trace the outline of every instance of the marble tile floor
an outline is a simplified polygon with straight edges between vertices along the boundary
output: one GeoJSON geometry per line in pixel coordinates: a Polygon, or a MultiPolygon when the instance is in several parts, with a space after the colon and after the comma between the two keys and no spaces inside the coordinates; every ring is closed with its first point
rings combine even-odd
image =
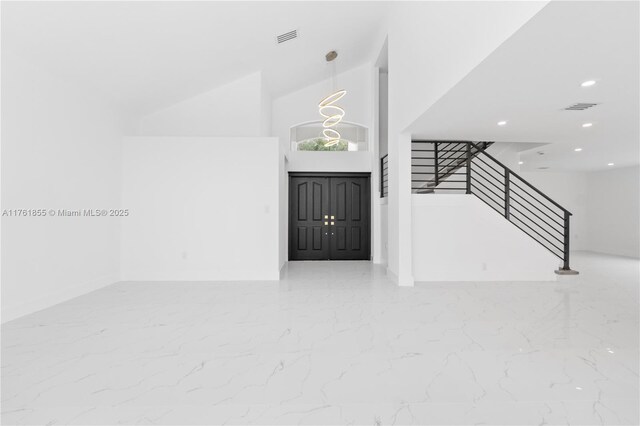
{"type": "Polygon", "coordinates": [[[281,282],[201,283],[119,283],[2,325],[2,424],[323,424],[399,425],[403,424],[612,425],[639,424],[639,309],[639,261],[579,252],[573,263],[582,274],[552,282],[417,283],[413,288],[397,288],[386,277],[382,268],[366,262],[292,262],[281,282]]]}

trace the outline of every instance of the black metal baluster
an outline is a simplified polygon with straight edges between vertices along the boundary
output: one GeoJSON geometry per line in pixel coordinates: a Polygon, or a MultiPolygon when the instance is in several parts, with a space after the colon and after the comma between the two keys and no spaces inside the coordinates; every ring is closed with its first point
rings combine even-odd
{"type": "Polygon", "coordinates": [[[381,157],[380,160],[380,193],[381,198],[384,198],[384,157],[381,157]]]}
{"type": "Polygon", "coordinates": [[[505,201],[504,210],[505,208],[504,214],[506,219],[508,220],[510,216],[510,174],[509,169],[504,168],[505,184],[505,201]]]}
{"type": "Polygon", "coordinates": [[[467,142],[467,146],[466,171],[466,192],[467,194],[471,194],[471,144],[467,142]]]}
{"type": "Polygon", "coordinates": [[[434,146],[434,151],[435,171],[435,186],[437,187],[439,184],[439,168],[438,151],[438,147],[439,143],[435,141],[434,146]]]}
{"type": "Polygon", "coordinates": [[[566,271],[570,270],[569,261],[570,239],[570,214],[568,211],[564,211],[564,243],[563,247],[564,251],[563,267],[562,269],[566,271]]]}

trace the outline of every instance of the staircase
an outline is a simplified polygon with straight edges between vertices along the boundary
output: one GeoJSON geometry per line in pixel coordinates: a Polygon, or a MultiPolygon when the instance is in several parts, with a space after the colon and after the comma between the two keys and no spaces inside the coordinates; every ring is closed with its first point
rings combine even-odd
{"type": "Polygon", "coordinates": [[[442,191],[466,191],[466,185],[458,185],[467,181],[460,175],[466,176],[466,171],[458,170],[466,165],[468,155],[474,158],[482,151],[486,150],[494,142],[481,142],[473,144],[451,141],[444,142],[422,141],[412,141],[412,193],[433,193],[437,190],[442,191]]]}
{"type": "Polygon", "coordinates": [[[558,258],[562,263],[556,274],[578,274],[569,268],[570,219],[571,213],[485,151],[493,142],[429,141],[412,141],[412,192],[419,194],[448,193],[465,193],[474,195],[558,258]]]}

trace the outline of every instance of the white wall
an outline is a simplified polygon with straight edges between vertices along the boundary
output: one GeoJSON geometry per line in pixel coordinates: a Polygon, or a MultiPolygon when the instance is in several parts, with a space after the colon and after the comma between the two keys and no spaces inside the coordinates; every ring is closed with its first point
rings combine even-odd
{"type": "Polygon", "coordinates": [[[409,127],[414,121],[538,11],[547,2],[400,2],[394,4],[389,26],[388,46],[389,52],[389,201],[388,211],[389,219],[389,271],[398,278],[399,285],[412,285],[411,246],[412,232],[411,228],[410,151],[411,132],[420,131],[409,127]]]}
{"type": "Polygon", "coordinates": [[[379,141],[379,152],[381,157],[388,153],[388,73],[384,72],[380,72],[379,75],[379,133],[380,136],[379,141]]]}
{"type": "Polygon", "coordinates": [[[343,152],[321,151],[293,151],[288,154],[288,171],[305,171],[328,172],[371,172],[371,156],[370,152],[364,151],[351,151],[343,152]]]}
{"type": "Polygon", "coordinates": [[[572,213],[570,220],[570,250],[589,250],[588,234],[589,224],[587,200],[588,187],[587,174],[579,172],[556,172],[543,171],[539,172],[520,172],[519,174],[533,185],[572,213]]]}
{"type": "Polygon", "coordinates": [[[146,116],[140,120],[139,134],[145,136],[264,136],[270,133],[270,99],[262,81],[261,73],[257,72],[249,75],[146,116]]]}
{"type": "Polygon", "coordinates": [[[380,220],[381,231],[380,236],[381,239],[380,244],[380,263],[386,265],[388,264],[388,236],[387,232],[388,228],[388,203],[387,198],[380,198],[378,202],[379,202],[380,220]]]}
{"type": "MultiPolygon", "coordinates": [[[[24,61],[9,50],[2,50],[2,209],[115,209],[120,207],[121,165],[121,138],[126,130],[124,122],[108,103],[100,101],[100,94],[70,83],[24,61]]],[[[2,322],[6,321],[61,302],[119,280],[119,219],[104,217],[2,217],[2,322]]]]}
{"type": "Polygon", "coordinates": [[[560,265],[561,261],[474,196],[449,194],[443,195],[412,195],[413,247],[413,273],[415,281],[536,281],[556,279],[554,271],[560,265]]]}
{"type": "Polygon", "coordinates": [[[122,250],[122,275],[124,280],[279,280],[279,216],[278,193],[279,167],[279,147],[277,138],[126,137],[123,143],[124,172],[123,185],[123,203],[132,213],[123,223],[122,250]]]}
{"type": "Polygon", "coordinates": [[[640,168],[636,166],[627,168],[618,168],[610,170],[587,173],[588,188],[587,197],[588,221],[588,237],[590,250],[602,253],[640,258],[640,212],[639,207],[640,189],[640,168]]]}
{"type": "Polygon", "coordinates": [[[272,136],[272,98],[266,85],[263,76],[261,74],[261,90],[260,99],[261,103],[260,118],[261,121],[260,136],[272,136]]]}

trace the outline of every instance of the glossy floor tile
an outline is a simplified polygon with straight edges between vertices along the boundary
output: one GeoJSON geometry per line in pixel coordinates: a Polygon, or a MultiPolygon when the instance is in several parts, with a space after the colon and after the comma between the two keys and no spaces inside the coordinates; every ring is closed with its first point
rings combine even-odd
{"type": "Polygon", "coordinates": [[[470,424],[540,425],[549,424],[638,424],[638,314],[639,261],[584,253],[577,255],[573,264],[582,274],[552,283],[419,283],[413,288],[398,288],[388,281],[382,268],[366,262],[291,262],[282,282],[208,283],[120,283],[2,325],[2,423],[7,424],[470,424]]]}

